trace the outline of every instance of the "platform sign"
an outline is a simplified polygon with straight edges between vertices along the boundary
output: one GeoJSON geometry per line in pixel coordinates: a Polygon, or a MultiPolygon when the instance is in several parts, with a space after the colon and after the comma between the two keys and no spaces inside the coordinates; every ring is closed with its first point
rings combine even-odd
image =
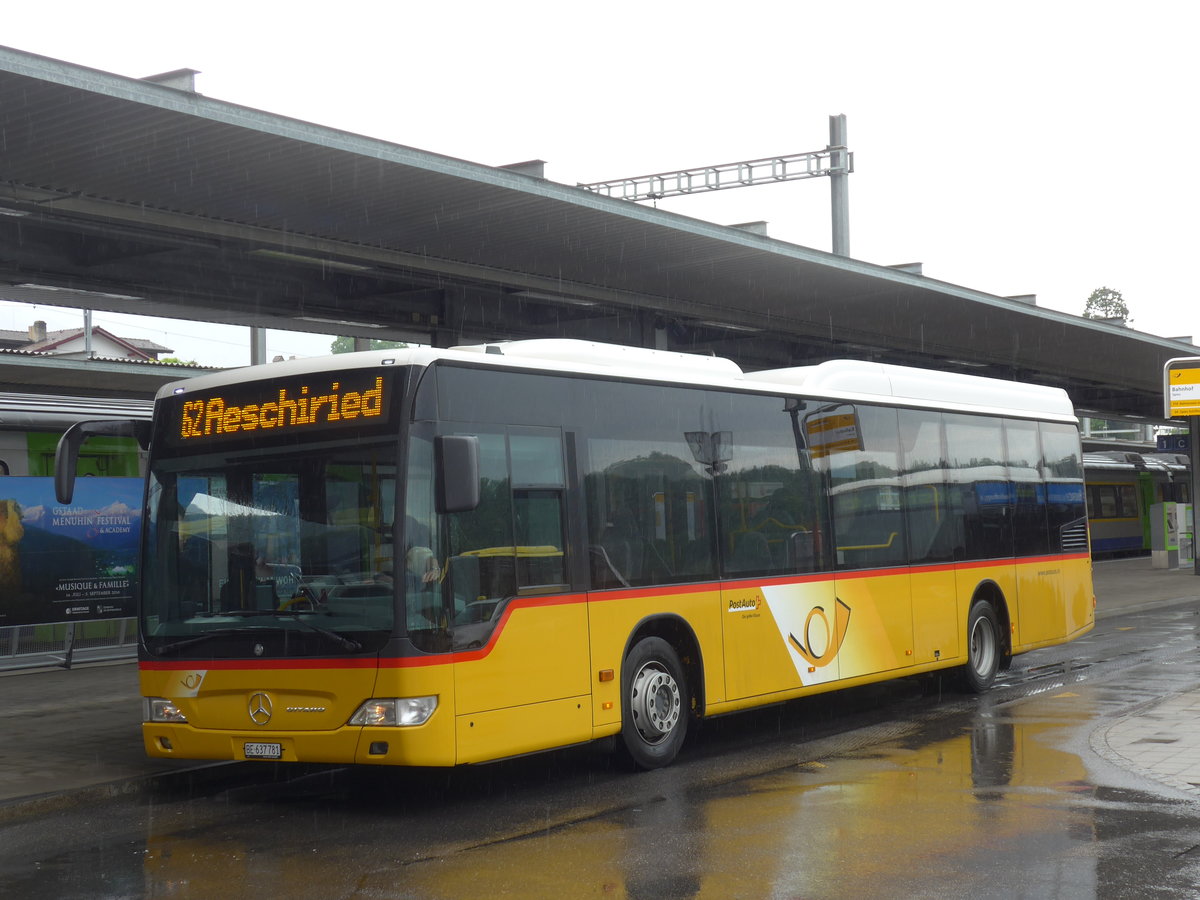
{"type": "Polygon", "coordinates": [[[1164,412],[1167,417],[1177,417],[1200,416],[1200,356],[1191,358],[1180,358],[1169,360],[1164,367],[1164,412]]]}
{"type": "Polygon", "coordinates": [[[805,423],[809,448],[813,458],[824,458],[832,454],[864,449],[862,434],[855,411],[810,416],[805,423]]]}
{"type": "Polygon", "coordinates": [[[1190,434],[1168,434],[1156,436],[1156,448],[1159,452],[1180,453],[1189,453],[1191,448],[1190,434]]]}

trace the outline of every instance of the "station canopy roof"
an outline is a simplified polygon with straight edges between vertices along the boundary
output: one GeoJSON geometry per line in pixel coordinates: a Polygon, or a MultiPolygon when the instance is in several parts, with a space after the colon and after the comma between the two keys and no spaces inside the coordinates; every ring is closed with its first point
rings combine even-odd
{"type": "MultiPolygon", "coordinates": [[[[1049,310],[924,277],[557,184],[519,168],[494,168],[218,101],[187,90],[188,70],[157,80],[132,79],[0,47],[0,299],[214,322],[450,345],[508,338],[573,337],[646,346],[661,345],[731,357],[749,371],[848,356],[1062,386],[1083,412],[1162,419],[1161,368],[1169,358],[1200,354],[1191,344],[1049,310]]],[[[22,357],[0,355],[0,377],[23,384],[22,357]]],[[[59,377],[65,390],[80,376],[67,366],[59,377]]],[[[47,386],[46,365],[28,376],[47,386]]]]}

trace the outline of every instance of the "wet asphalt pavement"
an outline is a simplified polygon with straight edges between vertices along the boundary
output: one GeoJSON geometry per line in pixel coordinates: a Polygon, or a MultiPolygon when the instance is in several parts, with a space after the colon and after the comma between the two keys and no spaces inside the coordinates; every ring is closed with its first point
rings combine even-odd
{"type": "Polygon", "coordinates": [[[903,682],[855,693],[851,711],[809,701],[713,722],[670,769],[633,776],[616,770],[596,751],[573,751],[454,772],[313,770],[283,784],[263,766],[203,766],[143,757],[135,669],[129,663],[0,676],[0,883],[15,896],[240,896],[471,897],[475,896],[838,897],[972,896],[977,897],[1193,897],[1200,891],[1200,753],[1200,660],[1196,652],[1200,583],[1190,572],[1151,570],[1145,559],[1097,564],[1098,624],[1095,632],[1068,646],[1030,654],[985,698],[937,697],[903,682]]]}

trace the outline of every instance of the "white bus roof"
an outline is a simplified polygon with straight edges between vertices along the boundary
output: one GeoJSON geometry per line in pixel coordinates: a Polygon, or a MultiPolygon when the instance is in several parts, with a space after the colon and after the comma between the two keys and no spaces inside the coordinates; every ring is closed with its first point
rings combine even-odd
{"type": "Polygon", "coordinates": [[[959,374],[852,360],[829,361],[812,366],[744,373],[736,363],[726,358],[569,339],[538,339],[521,341],[501,341],[443,349],[415,347],[344,354],[275,363],[215,373],[165,385],[158,392],[159,399],[174,393],[191,393],[260,378],[285,377],[350,368],[411,365],[426,366],[442,360],[490,364],[499,368],[578,373],[669,383],[800,394],[824,399],[882,403],[1077,421],[1068,396],[1062,389],[959,374]]]}
{"type": "Polygon", "coordinates": [[[1000,409],[1032,415],[1075,418],[1073,408],[1066,392],[1059,388],[968,375],[854,360],[826,361],[815,366],[759,371],[745,376],[747,380],[788,385],[794,390],[807,394],[840,396],[845,394],[872,395],[884,401],[905,401],[925,405],[952,405],[976,408],[1000,409]]]}
{"type": "Polygon", "coordinates": [[[673,351],[659,350],[572,339],[531,339],[522,341],[502,341],[483,344],[457,346],[453,350],[503,356],[509,358],[534,359],[567,363],[572,367],[580,365],[623,368],[632,373],[640,374],[647,369],[660,371],[671,376],[671,380],[686,380],[690,377],[701,376],[707,378],[742,378],[744,373],[734,361],[725,358],[673,351]]]}

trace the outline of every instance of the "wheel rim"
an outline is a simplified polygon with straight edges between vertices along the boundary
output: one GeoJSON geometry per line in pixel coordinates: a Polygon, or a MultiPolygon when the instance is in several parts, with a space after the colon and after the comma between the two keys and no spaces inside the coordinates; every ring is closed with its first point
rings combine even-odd
{"type": "Polygon", "coordinates": [[[643,739],[650,744],[660,743],[668,737],[678,723],[681,713],[681,698],[679,686],[671,674],[657,663],[651,662],[643,666],[636,674],[632,682],[631,699],[631,710],[634,724],[643,739]]]}
{"type": "Polygon", "coordinates": [[[988,620],[981,616],[974,623],[970,637],[970,657],[973,669],[978,675],[985,676],[989,674],[994,667],[997,653],[997,642],[995,633],[988,620]]]}

